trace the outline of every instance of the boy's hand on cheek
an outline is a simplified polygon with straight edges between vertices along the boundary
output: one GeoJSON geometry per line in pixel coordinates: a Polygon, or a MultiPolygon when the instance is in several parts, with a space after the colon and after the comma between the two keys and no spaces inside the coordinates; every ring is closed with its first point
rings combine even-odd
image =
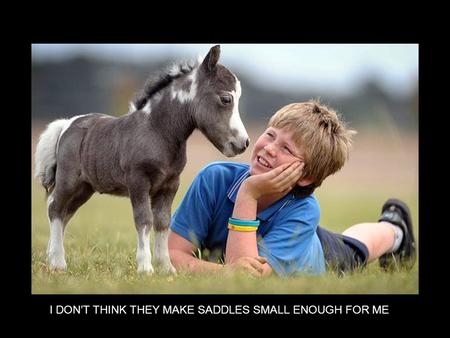
{"type": "Polygon", "coordinates": [[[301,176],[304,164],[297,161],[290,163],[284,164],[266,173],[251,176],[244,181],[241,187],[249,196],[258,199],[264,195],[279,193],[284,194],[288,193],[297,183],[301,176]]]}

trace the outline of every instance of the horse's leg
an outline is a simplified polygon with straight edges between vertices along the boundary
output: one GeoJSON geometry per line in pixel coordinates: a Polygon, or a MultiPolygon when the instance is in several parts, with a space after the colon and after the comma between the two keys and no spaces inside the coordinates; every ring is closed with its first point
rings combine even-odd
{"type": "Polygon", "coordinates": [[[51,270],[66,270],[67,266],[64,255],[63,239],[64,233],[64,229],[62,212],[63,208],[61,207],[59,202],[59,198],[55,199],[55,190],[48,198],[47,201],[48,216],[50,228],[50,234],[48,243],[47,248],[47,261],[49,265],[51,270]]]}
{"type": "Polygon", "coordinates": [[[65,253],[63,243],[65,227],[70,218],[79,206],[85,202],[92,194],[86,187],[84,183],[79,181],[68,173],[61,174],[61,172],[57,172],[56,184],[54,190],[47,200],[49,224],[50,224],[50,236],[47,249],[47,257],[51,270],[66,270],[67,266],[65,258],[65,253]]]}
{"type": "Polygon", "coordinates": [[[81,183],[76,192],[72,195],[70,199],[66,205],[64,218],[63,223],[64,227],[63,228],[63,232],[64,232],[70,220],[77,210],[85,203],[90,199],[94,192],[93,188],[86,182],[81,183]]]}
{"type": "Polygon", "coordinates": [[[128,181],[129,194],[133,210],[133,215],[138,236],[137,255],[136,253],[137,265],[137,271],[142,272],[153,273],[154,269],[151,263],[151,253],[150,248],[149,233],[153,223],[153,216],[151,210],[151,205],[149,193],[150,185],[146,183],[145,177],[135,177],[128,181]]]}
{"type": "Polygon", "coordinates": [[[170,187],[152,198],[152,209],[154,217],[154,228],[155,232],[154,249],[155,264],[158,265],[159,269],[162,273],[176,273],[176,270],[171,263],[168,248],[168,238],[171,215],[171,208],[174,197],[178,188],[179,182],[177,179],[170,187]]]}

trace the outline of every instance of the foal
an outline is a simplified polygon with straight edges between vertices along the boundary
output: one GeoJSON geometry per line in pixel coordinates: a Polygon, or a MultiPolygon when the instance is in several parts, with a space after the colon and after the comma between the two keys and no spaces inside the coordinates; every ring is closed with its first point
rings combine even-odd
{"type": "Polygon", "coordinates": [[[175,269],[170,262],[167,240],[173,199],[179,186],[179,177],[186,163],[186,140],[197,127],[218,150],[229,158],[245,151],[249,144],[248,136],[240,117],[238,107],[241,91],[240,82],[234,74],[218,63],[221,46],[213,46],[202,62],[180,64],[154,78],[148,80],[144,89],[130,105],[130,112],[118,118],[102,114],[89,114],[51,122],[40,137],[35,154],[36,168],[34,173],[48,193],[48,216],[50,224],[50,237],[47,250],[47,258],[51,269],[66,269],[63,241],[65,227],[78,208],[82,205],[96,192],[130,197],[138,238],[136,259],[138,272],[154,272],[148,234],[152,227],[155,231],[154,258],[162,273],[174,273],[175,269]]]}

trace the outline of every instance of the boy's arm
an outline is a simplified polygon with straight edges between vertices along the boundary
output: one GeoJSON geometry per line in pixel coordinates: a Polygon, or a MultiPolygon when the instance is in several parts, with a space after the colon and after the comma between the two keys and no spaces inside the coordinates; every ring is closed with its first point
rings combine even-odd
{"type": "Polygon", "coordinates": [[[197,272],[218,271],[224,268],[222,265],[211,262],[205,261],[197,258],[192,254],[198,249],[192,243],[176,233],[170,230],[168,241],[168,245],[170,257],[172,263],[177,271],[187,270],[191,272],[197,272]]]}
{"type": "MultiPolygon", "coordinates": [[[[179,271],[197,272],[201,273],[206,272],[223,271],[227,269],[232,272],[235,269],[242,269],[256,276],[260,276],[264,272],[260,268],[261,260],[253,257],[241,257],[232,263],[225,265],[210,262],[199,259],[193,256],[193,252],[198,249],[191,242],[174,232],[170,231],[169,235],[168,244],[171,261],[175,268],[179,271]]],[[[262,260],[265,261],[264,257],[262,260]]]]}
{"type": "MultiPolygon", "coordinates": [[[[283,195],[290,191],[299,178],[302,167],[297,161],[293,163],[283,165],[274,169],[268,173],[252,176],[243,182],[238,192],[232,217],[244,220],[256,220],[258,200],[263,195],[278,193],[283,195]]],[[[244,232],[229,230],[227,243],[225,260],[227,264],[232,263],[242,257],[259,257],[257,248],[256,231],[252,232],[244,232]]],[[[262,275],[268,275],[273,271],[269,264],[261,264],[262,271],[262,275]]]]}
{"type": "MultiPolygon", "coordinates": [[[[242,232],[231,230],[229,230],[228,234],[225,259],[226,264],[232,264],[243,257],[252,257],[256,259],[256,267],[262,277],[272,274],[272,269],[270,265],[266,264],[266,259],[262,257],[259,257],[257,246],[256,231],[248,232],[242,232]]],[[[241,188],[236,199],[235,207],[233,213],[233,218],[245,220],[255,220],[257,212],[257,200],[245,189],[241,188]]]]}

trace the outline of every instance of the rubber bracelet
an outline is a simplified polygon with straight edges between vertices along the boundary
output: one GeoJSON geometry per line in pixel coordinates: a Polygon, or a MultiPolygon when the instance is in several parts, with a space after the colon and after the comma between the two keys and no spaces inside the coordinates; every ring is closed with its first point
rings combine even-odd
{"type": "Polygon", "coordinates": [[[243,220],[230,217],[228,223],[230,224],[238,226],[243,226],[258,227],[260,224],[260,220],[243,220]]]}
{"type": "Polygon", "coordinates": [[[242,226],[236,225],[229,223],[228,225],[228,229],[236,231],[245,232],[252,232],[257,230],[258,228],[259,227],[249,226],[242,226]]]}

